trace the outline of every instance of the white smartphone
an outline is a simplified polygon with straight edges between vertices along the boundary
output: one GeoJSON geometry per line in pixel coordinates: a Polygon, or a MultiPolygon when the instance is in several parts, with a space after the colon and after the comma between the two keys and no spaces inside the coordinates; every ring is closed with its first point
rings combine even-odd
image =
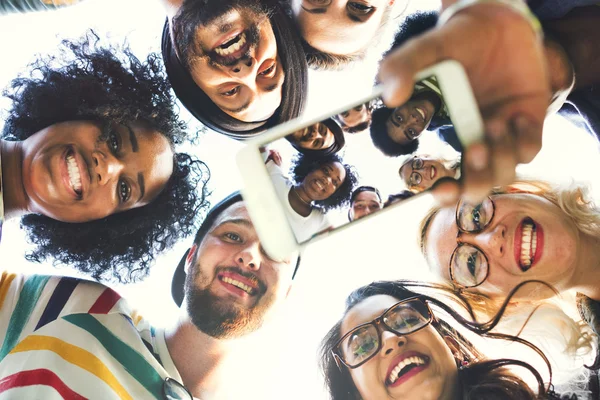
{"type": "Polygon", "coordinates": [[[314,241],[355,225],[356,221],[380,217],[388,207],[427,189],[442,177],[460,179],[460,155],[458,151],[483,138],[484,125],[464,70],[458,62],[448,60],[424,70],[416,76],[413,94],[407,103],[393,109],[385,108],[380,98],[384,88],[377,86],[370,95],[315,118],[302,117],[277,126],[247,144],[239,153],[237,159],[243,183],[241,190],[250,216],[261,239],[265,251],[274,258],[282,258],[314,241]],[[419,153],[419,142],[427,137],[436,139],[436,134],[451,145],[441,145],[451,157],[437,158],[419,153]]]}

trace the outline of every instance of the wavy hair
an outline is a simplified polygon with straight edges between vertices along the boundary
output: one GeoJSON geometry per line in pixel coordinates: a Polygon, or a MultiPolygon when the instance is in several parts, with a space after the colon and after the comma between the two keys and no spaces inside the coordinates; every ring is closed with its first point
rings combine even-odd
{"type": "MultiPolygon", "coordinates": [[[[489,399],[500,400],[513,400],[556,399],[561,398],[553,392],[550,385],[546,387],[540,374],[533,366],[520,360],[506,359],[487,360],[464,336],[439,317],[434,316],[433,326],[442,337],[449,336],[458,344],[460,355],[469,365],[458,367],[458,378],[461,383],[463,400],[489,399]],[[522,367],[532,374],[537,384],[537,394],[532,391],[524,381],[506,367],[522,367]]],[[[355,306],[366,298],[378,295],[388,295],[400,300],[406,298],[417,296],[422,300],[436,306],[448,314],[464,328],[483,337],[506,340],[522,344],[535,351],[548,366],[551,380],[552,372],[548,359],[536,346],[516,336],[490,332],[500,321],[504,310],[500,310],[492,319],[484,323],[477,322],[468,302],[459,292],[434,284],[400,280],[374,282],[353,291],[346,300],[345,315],[355,306]],[[450,298],[469,315],[471,319],[467,319],[444,302],[434,297],[419,293],[420,289],[426,291],[438,291],[443,297],[450,298]]],[[[332,350],[341,337],[342,318],[335,324],[322,341],[319,351],[320,365],[325,377],[327,387],[333,400],[362,400],[347,368],[337,365],[332,350]]]]}
{"type": "MultiPolygon", "coordinates": [[[[40,130],[57,123],[75,120],[89,120],[101,126],[119,123],[141,122],[162,134],[169,142],[172,148],[186,139],[195,139],[195,135],[188,136],[185,131],[186,125],[178,118],[168,82],[164,75],[159,56],[151,53],[143,62],[135,57],[127,46],[120,48],[99,45],[99,36],[90,31],[79,41],[62,41],[60,55],[40,58],[30,65],[29,76],[15,79],[4,93],[12,102],[2,134],[3,140],[22,141],[40,130]]],[[[57,221],[42,215],[30,214],[21,218],[21,227],[25,230],[28,240],[36,247],[25,256],[29,261],[40,262],[50,259],[56,264],[68,264],[96,279],[114,279],[124,282],[134,281],[147,275],[156,254],[172,247],[179,239],[194,234],[196,221],[208,205],[206,184],[210,176],[207,166],[201,161],[185,153],[175,153],[173,160],[173,173],[165,187],[153,202],[145,206],[109,216],[100,220],[76,224],[57,221]]]]}
{"type": "Polygon", "coordinates": [[[291,175],[296,184],[300,184],[310,172],[318,169],[323,165],[329,163],[338,162],[343,165],[346,172],[346,176],[343,182],[331,196],[326,199],[322,200],[313,201],[313,205],[325,213],[331,210],[349,206],[352,193],[358,182],[358,176],[353,166],[344,163],[341,157],[335,154],[331,154],[319,157],[313,157],[303,154],[299,154],[292,160],[291,175]]]}

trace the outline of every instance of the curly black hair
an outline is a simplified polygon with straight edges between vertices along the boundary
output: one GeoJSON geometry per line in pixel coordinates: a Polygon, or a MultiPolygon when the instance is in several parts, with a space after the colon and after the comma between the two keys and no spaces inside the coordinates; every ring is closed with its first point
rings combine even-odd
{"type": "Polygon", "coordinates": [[[341,157],[336,154],[332,154],[316,157],[308,156],[304,154],[299,154],[292,160],[291,175],[296,184],[300,184],[306,177],[309,173],[319,168],[323,165],[329,163],[338,162],[343,165],[346,172],[346,176],[343,182],[331,196],[323,200],[314,201],[313,205],[325,213],[331,210],[349,206],[352,193],[358,182],[358,176],[354,167],[344,163],[341,157]]]}
{"type": "Polygon", "coordinates": [[[419,143],[419,139],[417,138],[405,144],[397,143],[391,139],[387,132],[386,121],[392,113],[394,109],[383,107],[373,110],[372,117],[372,122],[370,130],[371,139],[376,148],[378,148],[384,155],[391,157],[396,157],[401,155],[410,154],[417,150],[419,143]]]}
{"type": "MultiPolygon", "coordinates": [[[[164,75],[159,55],[150,54],[144,62],[135,57],[126,45],[121,48],[100,45],[98,36],[91,30],[80,40],[62,42],[61,53],[57,56],[40,57],[30,65],[30,76],[14,79],[3,94],[13,101],[1,138],[5,140],[22,141],[44,128],[57,123],[74,120],[88,120],[103,126],[114,123],[142,122],[163,135],[170,143],[172,148],[186,139],[196,139],[185,134],[186,125],[177,116],[168,81],[164,75]]],[[[208,168],[202,161],[183,153],[175,153],[173,161],[173,173],[165,187],[153,202],[145,206],[109,216],[99,220],[79,224],[56,221],[43,215],[31,214],[22,217],[21,226],[26,232],[28,241],[36,246],[25,257],[30,261],[40,262],[53,258],[53,264],[68,264],[96,279],[117,280],[124,283],[138,280],[146,276],[156,254],[170,248],[180,239],[194,233],[197,220],[208,206],[206,184],[210,176],[208,168]]]]}

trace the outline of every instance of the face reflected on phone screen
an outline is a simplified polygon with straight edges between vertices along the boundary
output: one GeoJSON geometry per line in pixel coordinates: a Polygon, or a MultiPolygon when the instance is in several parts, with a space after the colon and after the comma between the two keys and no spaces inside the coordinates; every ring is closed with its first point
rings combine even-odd
{"type": "Polygon", "coordinates": [[[284,138],[269,143],[264,150],[265,165],[275,190],[298,242],[303,243],[316,236],[355,222],[375,217],[386,209],[427,190],[441,179],[459,179],[461,154],[450,144],[458,141],[445,99],[436,76],[431,76],[416,83],[411,98],[404,104],[394,108],[386,108],[378,97],[352,106],[325,119],[297,127],[284,138]],[[438,144],[425,152],[419,144],[425,138],[438,144]],[[442,126],[444,134],[438,134],[442,126]]]}

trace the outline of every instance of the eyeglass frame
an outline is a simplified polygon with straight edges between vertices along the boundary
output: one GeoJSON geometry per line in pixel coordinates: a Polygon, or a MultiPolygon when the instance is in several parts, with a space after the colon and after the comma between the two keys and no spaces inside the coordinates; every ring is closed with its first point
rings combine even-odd
{"type": "Polygon", "coordinates": [[[418,171],[423,169],[424,167],[424,162],[422,158],[420,157],[414,156],[414,157],[410,164],[412,171],[409,177],[409,183],[411,187],[417,186],[422,182],[423,178],[421,174],[417,172],[413,172],[415,171],[415,169],[418,171]],[[412,183],[412,176],[413,174],[417,174],[420,178],[420,182],[419,182],[415,184],[412,183]],[[418,159],[423,164],[420,168],[414,168],[414,164],[418,159]]]}
{"type": "MultiPolygon", "coordinates": [[[[453,283],[463,289],[468,289],[477,287],[485,282],[489,275],[489,259],[483,250],[478,246],[474,244],[466,243],[459,241],[461,235],[465,233],[470,234],[477,234],[483,232],[492,223],[496,209],[495,204],[491,196],[487,196],[492,205],[492,215],[487,224],[479,229],[471,231],[466,230],[459,225],[459,207],[464,203],[461,199],[457,204],[455,212],[455,223],[457,227],[457,238],[456,236],[457,245],[451,255],[448,268],[449,270],[449,275],[453,283]],[[481,253],[485,259],[488,267],[485,277],[478,284],[471,286],[465,286],[459,283],[455,280],[452,272],[453,268],[453,260],[457,251],[464,246],[468,246],[472,247],[481,253]]],[[[482,202],[478,204],[484,203],[482,202]]]]}
{"type": "Polygon", "coordinates": [[[343,363],[348,369],[355,369],[363,365],[374,357],[380,351],[383,346],[382,336],[383,330],[391,332],[397,336],[406,336],[414,333],[426,327],[436,320],[432,310],[422,296],[415,296],[402,300],[394,304],[388,308],[376,318],[369,322],[358,325],[341,337],[332,348],[331,352],[339,368],[340,366],[339,362],[343,363]],[[371,356],[368,357],[355,366],[351,366],[345,361],[343,356],[340,354],[339,347],[348,336],[357,330],[368,325],[373,325],[377,331],[378,339],[378,346],[371,356]],[[429,319],[426,324],[411,332],[401,334],[389,327],[383,320],[384,316],[390,311],[402,303],[413,301],[414,300],[419,300],[426,308],[429,314],[429,319]],[[382,325],[384,328],[378,328],[378,325],[382,325]]]}
{"type": "Polygon", "coordinates": [[[163,399],[167,400],[167,397],[166,388],[168,384],[173,384],[184,390],[189,396],[189,400],[194,400],[193,396],[190,392],[183,384],[172,378],[168,377],[167,377],[163,380],[162,391],[163,399]]]}

